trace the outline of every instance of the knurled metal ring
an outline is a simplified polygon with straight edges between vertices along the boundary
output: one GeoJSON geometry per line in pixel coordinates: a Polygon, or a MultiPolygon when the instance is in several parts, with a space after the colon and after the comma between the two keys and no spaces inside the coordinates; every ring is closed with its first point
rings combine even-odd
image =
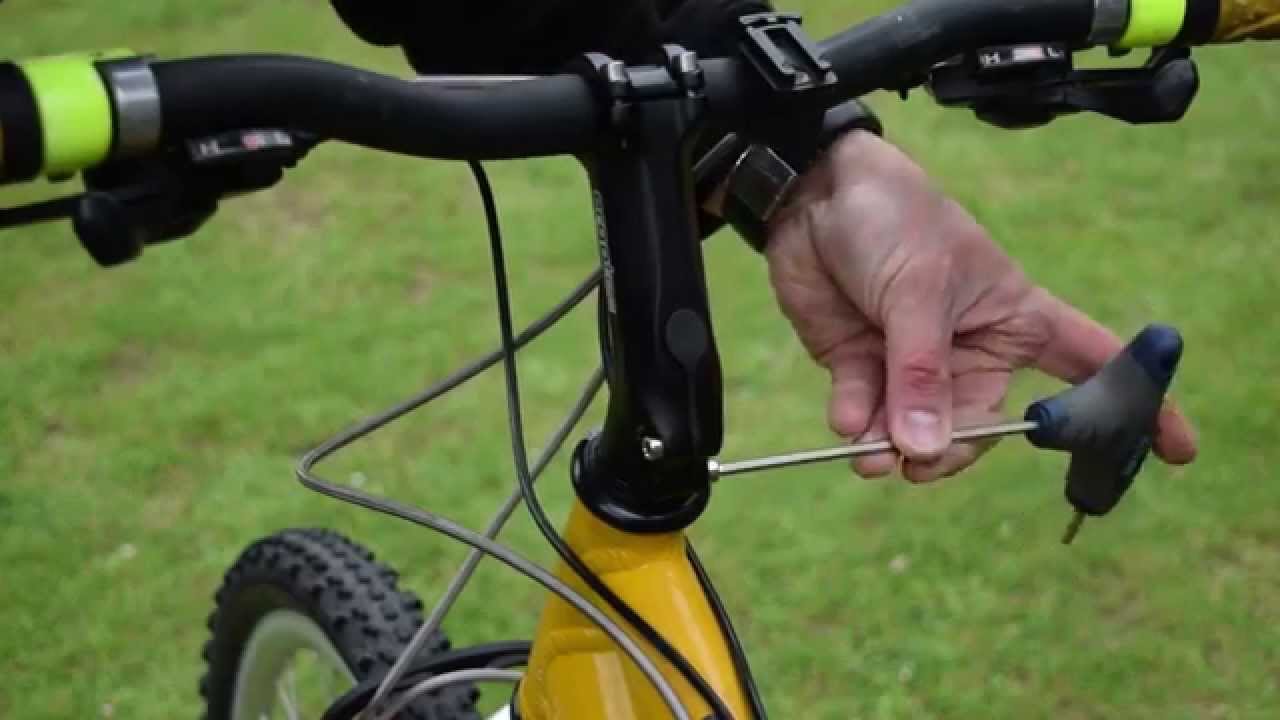
{"type": "Polygon", "coordinates": [[[1131,8],[1131,0],[1094,0],[1094,15],[1089,40],[1092,44],[1110,44],[1120,39],[1126,31],[1130,16],[1131,8]]]}
{"type": "Polygon", "coordinates": [[[109,86],[115,113],[115,130],[114,155],[118,157],[138,156],[153,150],[160,142],[162,121],[159,91],[154,75],[147,60],[135,57],[100,63],[99,68],[109,86]]]}

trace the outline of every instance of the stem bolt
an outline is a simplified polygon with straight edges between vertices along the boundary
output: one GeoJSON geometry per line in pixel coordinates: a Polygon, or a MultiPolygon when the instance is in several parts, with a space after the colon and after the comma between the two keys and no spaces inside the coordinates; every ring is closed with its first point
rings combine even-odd
{"type": "Polygon", "coordinates": [[[645,460],[652,462],[660,460],[664,457],[665,452],[665,448],[663,443],[660,439],[652,437],[643,437],[641,443],[642,454],[645,460]]]}

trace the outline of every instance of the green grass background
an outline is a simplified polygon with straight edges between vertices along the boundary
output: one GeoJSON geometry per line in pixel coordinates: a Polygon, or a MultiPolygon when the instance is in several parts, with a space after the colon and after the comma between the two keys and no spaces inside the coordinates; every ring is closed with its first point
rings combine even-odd
{"type": "MultiPolygon", "coordinates": [[[[1202,94],[1185,123],[1138,129],[1084,116],[1026,133],[999,132],[923,99],[876,98],[893,139],[908,149],[1043,283],[1127,335],[1153,319],[1177,323],[1188,342],[1176,393],[1199,426],[1204,450],[1195,466],[1175,472],[1152,464],[1114,516],[1090,523],[1070,550],[1056,542],[1069,516],[1060,494],[1064,459],[1007,441],[973,473],[932,487],[856,479],[837,465],[759,475],[724,484],[694,535],[737,620],[773,716],[782,718],[1264,718],[1280,716],[1280,494],[1277,478],[1280,224],[1280,50],[1257,46],[1204,51],[1202,94]]],[[[292,480],[293,458],[334,430],[423,386],[494,343],[496,331],[480,205],[464,167],[326,145],[274,190],[231,202],[194,238],[148,251],[142,261],[108,272],[95,268],[64,223],[0,233],[0,718],[195,717],[205,617],[222,572],[252,538],[289,525],[326,525],[354,535],[400,568],[429,604],[464,552],[428,533],[309,494],[292,480]]],[[[0,53],[10,56],[123,45],[168,56],[246,50],[302,52],[402,72],[395,53],[360,46],[319,1],[11,0],[0,6],[0,53]]],[[[772,302],[760,260],[727,233],[708,244],[708,265],[726,377],[727,458],[826,444],[824,377],[807,360],[772,302]]],[[[335,461],[328,472],[479,525],[513,484],[498,376],[472,385],[335,461]]],[[[590,268],[595,253],[583,179],[569,160],[493,165],[506,230],[519,319],[530,320],[590,268]]],[[[596,357],[588,312],[572,318],[522,357],[531,443],[551,429],[596,357]]],[[[541,600],[531,585],[488,563],[448,624],[457,642],[529,635],[541,600]]],[[[804,12],[815,35],[831,32],[871,10],[865,3],[813,0],[782,4],[804,12]]],[[[563,461],[550,470],[542,492],[558,514],[569,498],[563,461]]],[[[505,537],[536,558],[549,557],[523,516],[505,537]]],[[[54,192],[45,187],[0,192],[5,205],[54,192]]],[[[1018,386],[1017,403],[1054,386],[1031,378],[1018,386]]]]}

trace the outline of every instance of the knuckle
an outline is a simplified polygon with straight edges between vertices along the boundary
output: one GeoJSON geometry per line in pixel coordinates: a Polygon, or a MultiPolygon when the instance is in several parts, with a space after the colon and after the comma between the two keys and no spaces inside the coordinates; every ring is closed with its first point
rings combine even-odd
{"type": "Polygon", "coordinates": [[[935,482],[942,477],[941,469],[937,464],[905,463],[903,469],[903,475],[910,482],[916,484],[922,484],[935,482]]]}
{"type": "Polygon", "coordinates": [[[855,459],[852,464],[854,470],[859,476],[869,479],[882,478],[892,474],[896,467],[896,462],[891,454],[882,454],[855,459]]]}
{"type": "Polygon", "coordinates": [[[897,286],[894,291],[912,300],[917,304],[945,303],[952,288],[954,263],[950,253],[931,248],[916,253],[909,260],[907,266],[897,279],[897,286]]]}
{"type": "Polygon", "coordinates": [[[884,296],[883,307],[885,311],[897,309],[894,305],[918,307],[947,303],[954,287],[956,264],[952,253],[925,238],[916,242],[906,243],[895,249],[883,264],[877,281],[884,296]]]}
{"type": "Polygon", "coordinates": [[[914,394],[929,396],[941,394],[949,385],[950,377],[945,368],[943,353],[935,350],[929,350],[913,353],[905,357],[897,369],[899,378],[903,387],[914,394]]]}
{"type": "Polygon", "coordinates": [[[853,133],[844,133],[833,145],[828,152],[828,156],[832,162],[846,167],[855,168],[866,164],[868,158],[869,150],[873,149],[878,139],[868,133],[853,133]]]}
{"type": "Polygon", "coordinates": [[[953,446],[943,465],[940,477],[947,478],[953,477],[973,465],[985,451],[985,447],[967,443],[961,443],[953,446]]]}

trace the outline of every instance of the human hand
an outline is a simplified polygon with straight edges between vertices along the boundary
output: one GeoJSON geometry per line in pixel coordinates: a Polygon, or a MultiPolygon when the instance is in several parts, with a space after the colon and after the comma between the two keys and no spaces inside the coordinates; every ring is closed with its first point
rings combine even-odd
{"type": "MultiPolygon", "coordinates": [[[[890,438],[897,451],[855,459],[853,468],[866,478],[887,475],[901,462],[904,476],[913,482],[926,482],[957,473],[974,462],[994,441],[949,443],[953,429],[998,421],[1013,371],[1030,366],[1073,384],[1085,380],[1123,348],[1117,336],[1031,281],[965,210],[934,188],[923,170],[901,151],[871,133],[855,131],[841,138],[800,181],[788,204],[772,221],[766,256],[778,302],[810,355],[831,373],[832,389],[828,413],[832,431],[850,440],[890,438]]],[[[1186,418],[1167,400],[1159,419],[1154,452],[1169,464],[1188,464],[1196,454],[1195,434],[1186,418]]]]}

